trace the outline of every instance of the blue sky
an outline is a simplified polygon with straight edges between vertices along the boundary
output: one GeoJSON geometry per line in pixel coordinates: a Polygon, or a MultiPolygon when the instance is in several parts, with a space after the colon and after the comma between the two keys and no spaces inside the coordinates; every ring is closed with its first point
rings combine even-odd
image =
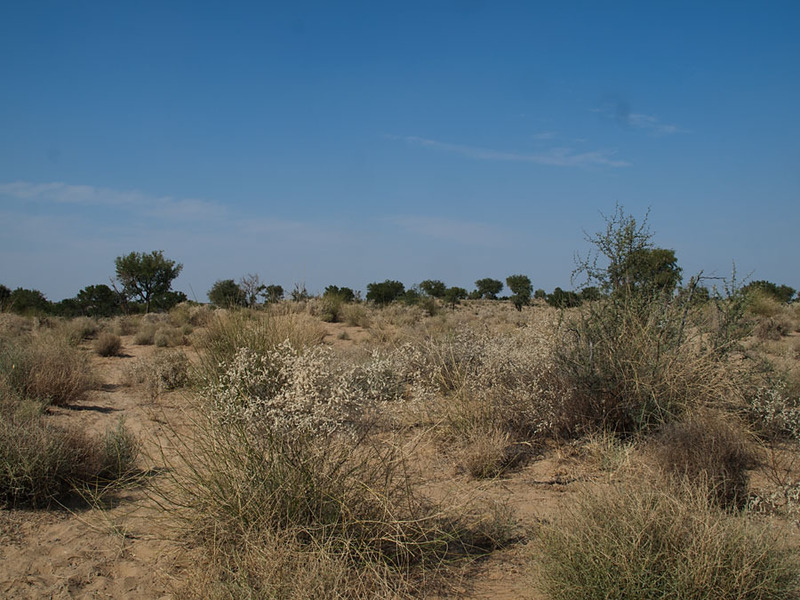
{"type": "Polygon", "coordinates": [[[159,249],[185,266],[174,286],[202,302],[214,281],[254,273],[287,289],[303,281],[313,293],[332,283],[364,290],[368,282],[397,278],[408,286],[430,277],[471,289],[478,278],[527,273],[536,288],[569,287],[575,253],[588,250],[583,233],[598,231],[617,203],[638,217],[648,210],[657,245],[674,249],[685,272],[729,276],[734,260],[739,274],[800,287],[800,2],[483,2],[478,0],[413,2],[116,2],[8,0],[0,4],[0,284],[39,289],[55,301],[113,277],[116,255],[159,249]]]}

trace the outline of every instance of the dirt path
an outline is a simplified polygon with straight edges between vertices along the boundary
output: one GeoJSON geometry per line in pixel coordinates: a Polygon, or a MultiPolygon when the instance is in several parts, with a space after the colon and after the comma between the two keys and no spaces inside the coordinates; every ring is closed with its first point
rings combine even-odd
{"type": "MultiPolygon", "coordinates": [[[[143,599],[172,598],[170,582],[172,575],[179,566],[175,564],[176,546],[166,538],[158,522],[149,518],[143,510],[148,502],[140,490],[132,489],[119,494],[113,507],[104,509],[77,508],[70,510],[32,511],[1,511],[0,517],[0,598],[98,598],[143,599]]],[[[124,338],[123,356],[110,358],[93,357],[102,385],[83,401],[67,408],[52,409],[54,422],[75,425],[97,435],[115,426],[120,418],[143,442],[149,456],[159,456],[154,452],[156,436],[165,425],[158,412],[177,412],[180,399],[177,394],[159,399],[157,407],[135,389],[122,385],[124,370],[134,360],[150,355],[155,348],[132,345],[132,338],[124,338]]]]}

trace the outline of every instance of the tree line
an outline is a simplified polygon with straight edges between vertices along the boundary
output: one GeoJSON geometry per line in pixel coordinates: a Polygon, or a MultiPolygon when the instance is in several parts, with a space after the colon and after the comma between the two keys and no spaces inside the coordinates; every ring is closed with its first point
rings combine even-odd
{"type": "MultiPolygon", "coordinates": [[[[643,242],[621,252],[611,233],[623,231],[625,223],[613,222],[624,217],[618,215],[609,221],[609,231],[602,235],[587,238],[606,260],[602,268],[590,257],[580,260],[575,273],[585,275],[588,284],[577,292],[556,287],[550,294],[541,289],[533,290],[532,280],[524,274],[509,275],[504,281],[488,277],[476,280],[472,292],[457,286],[448,286],[441,280],[428,279],[408,288],[401,282],[389,279],[367,284],[366,301],[382,306],[397,302],[412,304],[438,302],[453,307],[467,299],[507,300],[520,310],[535,298],[557,308],[569,308],[620,293],[643,295],[690,293],[694,302],[709,300],[710,291],[693,280],[688,287],[681,288],[682,272],[673,250],[655,247],[643,242]],[[499,296],[506,287],[510,294],[499,296]]],[[[177,304],[188,300],[184,292],[172,290],[172,284],[182,271],[183,265],[165,256],[163,251],[133,252],[115,259],[115,277],[107,284],[91,285],[81,289],[75,297],[52,303],[38,290],[19,288],[13,290],[0,283],[0,310],[26,314],[50,314],[68,317],[82,316],[100,317],[168,310],[177,304]]],[[[263,283],[258,275],[248,274],[236,281],[232,279],[217,280],[208,292],[209,302],[220,307],[249,307],[278,302],[287,297],[295,302],[311,298],[304,285],[298,284],[287,294],[281,285],[263,283]]],[[[784,303],[798,300],[795,288],[758,279],[742,287],[744,293],[757,292],[784,303]]],[[[362,301],[361,292],[329,284],[321,295],[323,299],[346,303],[362,301]]],[[[634,241],[641,232],[626,231],[627,238],[634,241]]]]}

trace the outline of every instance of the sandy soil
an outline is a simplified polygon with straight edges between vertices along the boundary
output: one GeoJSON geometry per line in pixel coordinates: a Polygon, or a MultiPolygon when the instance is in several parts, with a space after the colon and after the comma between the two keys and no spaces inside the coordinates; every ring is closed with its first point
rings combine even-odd
{"type": "MultiPolygon", "coordinates": [[[[118,495],[111,506],[42,511],[0,511],[0,598],[82,598],[153,599],[179,598],[180,583],[190,560],[151,509],[152,503],[141,490],[133,488],[118,495]]],[[[477,482],[455,473],[454,457],[443,456],[432,444],[430,469],[424,478],[432,496],[442,494],[489,499],[507,505],[515,511],[521,532],[529,534],[538,522],[552,520],[582,485],[601,484],[606,475],[577,452],[562,448],[552,450],[506,478],[477,482]]],[[[53,419],[99,433],[115,425],[120,417],[142,439],[148,457],[159,457],[162,451],[169,453],[170,430],[185,419],[186,397],[180,392],[165,394],[154,402],[137,389],[123,385],[124,370],[134,361],[158,350],[150,346],[135,346],[131,337],[124,337],[123,356],[110,358],[92,357],[103,384],[84,401],[70,407],[53,409],[53,419]]],[[[448,598],[509,600],[523,598],[544,600],[533,591],[529,548],[522,542],[474,562],[453,585],[448,598]]],[[[331,324],[325,343],[340,346],[356,343],[367,335],[364,330],[331,324]]],[[[159,468],[158,459],[144,458],[142,469],[159,468]]]]}

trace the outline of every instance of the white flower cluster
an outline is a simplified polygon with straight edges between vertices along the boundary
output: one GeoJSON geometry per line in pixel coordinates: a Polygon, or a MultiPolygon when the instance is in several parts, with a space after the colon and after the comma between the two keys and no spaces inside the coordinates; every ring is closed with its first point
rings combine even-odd
{"type": "Polygon", "coordinates": [[[350,430],[356,425],[364,409],[377,402],[396,399],[402,393],[400,381],[394,374],[392,362],[375,353],[364,362],[355,362],[342,358],[327,346],[316,346],[299,352],[287,341],[263,355],[246,348],[240,348],[231,363],[223,366],[224,371],[218,382],[209,385],[203,393],[211,402],[219,417],[227,421],[238,421],[287,433],[329,433],[350,430]]]}
{"type": "Polygon", "coordinates": [[[785,385],[778,384],[774,386],[760,388],[751,400],[749,408],[752,416],[766,429],[774,433],[787,434],[795,440],[800,441],[800,399],[789,399],[785,392],[785,385]]]}

